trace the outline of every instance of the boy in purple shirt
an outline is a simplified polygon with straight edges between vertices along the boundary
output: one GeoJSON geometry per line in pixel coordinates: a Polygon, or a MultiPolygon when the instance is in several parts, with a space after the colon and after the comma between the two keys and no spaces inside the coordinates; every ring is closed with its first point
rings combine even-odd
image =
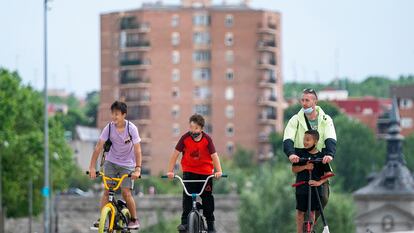
{"type": "MultiPolygon", "coordinates": [[[[106,142],[110,140],[111,145],[109,150],[106,155],[105,161],[103,166],[105,175],[111,177],[116,177],[131,173],[131,178],[126,178],[121,185],[122,195],[131,214],[131,220],[128,225],[128,228],[133,229],[138,229],[140,225],[137,216],[135,202],[130,191],[133,189],[133,180],[137,179],[141,173],[141,165],[142,159],[139,133],[137,128],[132,122],[125,120],[127,112],[127,106],[124,102],[115,101],[111,106],[111,111],[112,121],[103,130],[92,156],[89,169],[90,178],[96,178],[96,162],[106,142]]],[[[108,203],[108,190],[105,190],[101,200],[101,209],[108,203]]],[[[93,224],[95,227],[99,227],[99,220],[93,224]]]]}

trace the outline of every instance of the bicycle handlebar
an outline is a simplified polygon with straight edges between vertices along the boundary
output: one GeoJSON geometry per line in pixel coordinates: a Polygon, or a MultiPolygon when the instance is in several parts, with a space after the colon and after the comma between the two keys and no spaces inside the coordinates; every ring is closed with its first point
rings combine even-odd
{"type": "MultiPolygon", "coordinates": [[[[297,187],[305,184],[309,181],[300,181],[291,185],[293,187],[297,187]]],[[[320,176],[320,180],[321,180],[335,176],[335,174],[334,173],[330,173],[330,174],[325,175],[321,177],[320,176]]]]}
{"type": "Polygon", "coordinates": [[[307,158],[299,158],[299,162],[308,162],[315,163],[319,163],[323,161],[323,158],[315,158],[309,157],[307,158]]]}
{"type": "MultiPolygon", "coordinates": [[[[211,175],[209,176],[204,180],[183,180],[180,176],[176,175],[175,174],[174,178],[178,179],[182,185],[185,193],[189,196],[193,196],[194,195],[199,196],[203,193],[206,186],[208,182],[211,178],[215,177],[215,175],[211,175]],[[191,194],[188,191],[184,183],[202,183],[200,182],[204,182],[204,184],[200,192],[199,193],[191,194]]],[[[226,174],[222,174],[222,176],[220,177],[226,178],[229,176],[226,174]]],[[[168,178],[167,174],[160,177],[163,178],[168,178]]]]}
{"type": "MultiPolygon", "coordinates": [[[[107,182],[109,181],[113,181],[117,183],[114,188],[111,189],[114,191],[118,190],[124,179],[128,177],[128,178],[132,176],[131,173],[122,175],[120,178],[112,178],[104,175],[106,174],[102,173],[104,172],[96,171],[96,176],[102,176],[103,178],[104,185],[105,189],[109,190],[110,188],[107,182]]],[[[87,176],[88,175],[90,174],[89,171],[86,171],[87,176]]],[[[141,176],[137,177],[140,178],[141,178],[141,176]]]]}

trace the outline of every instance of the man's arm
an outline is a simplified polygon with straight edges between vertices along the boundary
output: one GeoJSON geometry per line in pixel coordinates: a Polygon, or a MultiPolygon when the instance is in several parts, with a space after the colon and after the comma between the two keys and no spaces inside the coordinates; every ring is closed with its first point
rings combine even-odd
{"type": "Polygon", "coordinates": [[[332,161],[335,156],[336,150],[336,139],[337,141],[335,128],[333,122],[333,120],[328,116],[324,116],[328,119],[326,119],[326,125],[324,135],[325,133],[325,138],[326,138],[324,142],[326,147],[322,150],[323,156],[324,154],[323,163],[330,163],[328,162],[332,161]]]}
{"type": "Polygon", "coordinates": [[[289,121],[284,131],[283,144],[283,148],[284,152],[289,159],[292,163],[296,163],[299,162],[299,158],[295,153],[294,145],[294,141],[296,136],[298,124],[299,124],[297,115],[294,115],[289,121]]]}
{"type": "Polygon", "coordinates": [[[222,170],[220,161],[219,157],[217,153],[213,153],[211,156],[213,161],[213,163],[215,170],[215,174],[214,174],[217,179],[221,177],[222,175],[222,170]]]}
{"type": "Polygon", "coordinates": [[[105,141],[101,140],[99,140],[96,145],[91,158],[89,168],[89,176],[94,179],[95,177],[96,179],[96,163],[99,156],[103,148],[105,141]]]}

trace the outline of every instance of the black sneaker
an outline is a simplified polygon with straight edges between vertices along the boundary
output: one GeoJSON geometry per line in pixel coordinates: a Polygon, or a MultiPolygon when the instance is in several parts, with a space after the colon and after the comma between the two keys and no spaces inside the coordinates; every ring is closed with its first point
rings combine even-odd
{"type": "Polygon", "coordinates": [[[187,224],[180,224],[177,228],[178,231],[181,232],[186,232],[187,230],[187,224]]]}
{"type": "Polygon", "coordinates": [[[214,225],[214,221],[210,221],[212,222],[207,222],[208,232],[209,233],[216,233],[216,230],[214,225]]]}

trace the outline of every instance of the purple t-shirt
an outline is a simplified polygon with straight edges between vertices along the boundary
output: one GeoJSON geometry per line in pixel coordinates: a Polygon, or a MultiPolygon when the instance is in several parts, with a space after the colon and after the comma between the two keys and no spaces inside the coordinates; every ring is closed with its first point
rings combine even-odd
{"type": "Polygon", "coordinates": [[[111,129],[110,138],[112,145],[109,152],[107,152],[106,159],[108,161],[121,166],[132,167],[136,167],[136,162],[134,150],[134,145],[140,143],[141,139],[138,132],[138,128],[131,122],[129,122],[129,132],[128,134],[128,121],[125,120],[125,128],[123,132],[118,132],[114,122],[107,124],[103,130],[100,136],[100,140],[104,141],[108,140],[109,124],[111,124],[111,129]],[[132,138],[130,140],[130,134],[132,138]]]}

